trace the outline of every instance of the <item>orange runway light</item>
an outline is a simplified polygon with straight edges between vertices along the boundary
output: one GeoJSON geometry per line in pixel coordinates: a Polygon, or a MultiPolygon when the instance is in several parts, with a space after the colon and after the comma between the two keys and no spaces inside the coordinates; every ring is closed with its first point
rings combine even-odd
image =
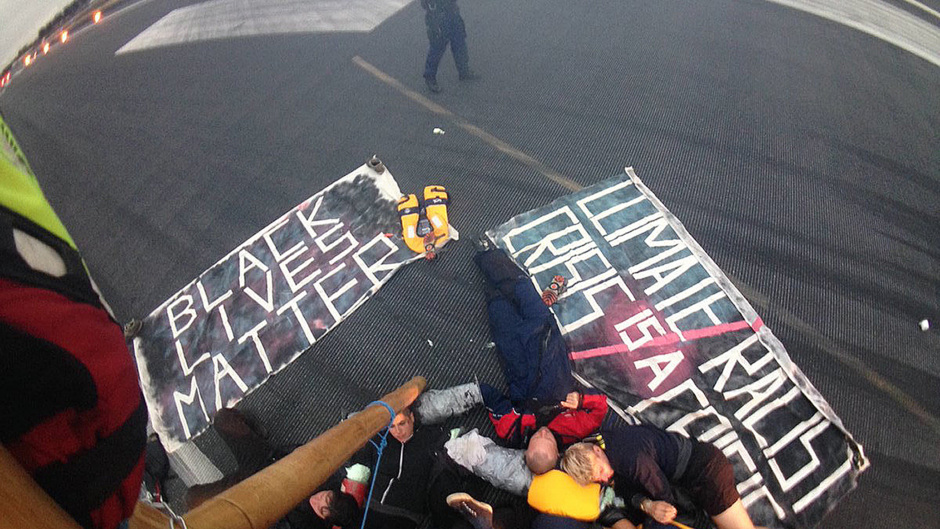
{"type": "Polygon", "coordinates": [[[29,55],[23,58],[24,66],[28,67],[32,62],[32,57],[29,55]]]}
{"type": "Polygon", "coordinates": [[[48,43],[44,43],[43,48],[43,54],[47,54],[50,48],[50,44],[48,43]]]}
{"type": "Polygon", "coordinates": [[[61,34],[61,38],[60,39],[62,43],[65,43],[68,39],[68,30],[64,30],[61,34]]]}
{"type": "Polygon", "coordinates": [[[93,16],[93,21],[96,25],[101,19],[102,15],[101,11],[96,11],[93,16]]]}

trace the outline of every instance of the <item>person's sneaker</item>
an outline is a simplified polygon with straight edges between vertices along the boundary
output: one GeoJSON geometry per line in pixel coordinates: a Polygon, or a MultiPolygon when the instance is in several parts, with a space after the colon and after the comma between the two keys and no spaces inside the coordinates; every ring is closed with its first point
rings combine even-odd
{"type": "Polygon", "coordinates": [[[426,85],[430,92],[434,93],[438,93],[442,90],[435,79],[425,78],[426,85]]]}
{"type": "Polygon", "coordinates": [[[459,75],[459,81],[472,81],[480,79],[480,75],[472,71],[468,71],[459,75]]]}
{"type": "Polygon", "coordinates": [[[445,501],[449,506],[462,514],[471,524],[476,529],[493,529],[493,508],[488,504],[476,500],[468,494],[464,493],[456,493],[448,495],[445,501]]]}
{"type": "Polygon", "coordinates": [[[566,291],[567,281],[565,277],[560,275],[556,275],[549,286],[543,291],[541,297],[543,302],[550,307],[558,301],[559,297],[566,291]]]}

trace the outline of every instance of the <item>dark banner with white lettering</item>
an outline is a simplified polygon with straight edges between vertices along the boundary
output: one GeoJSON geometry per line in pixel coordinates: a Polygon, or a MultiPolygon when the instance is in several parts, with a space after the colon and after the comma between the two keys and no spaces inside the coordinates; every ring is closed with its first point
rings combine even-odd
{"type": "Polygon", "coordinates": [[[419,257],[404,245],[395,203],[401,192],[388,170],[380,174],[364,165],[289,211],[210,268],[148,316],[133,344],[153,426],[167,449],[172,451],[208,427],[217,409],[234,404],[313,345],[367,299],[403,264],[419,257]]]}
{"type": "Polygon", "coordinates": [[[540,292],[556,274],[569,278],[568,289],[552,308],[571,350],[572,365],[577,377],[606,393],[624,412],[643,421],[716,445],[733,462],[740,496],[756,524],[781,528],[813,528],[841,497],[855,487],[857,475],[869,465],[860,446],[740,293],[673,216],[628,168],[624,174],[558,200],[545,207],[520,215],[488,234],[528,272],[540,292]]]}

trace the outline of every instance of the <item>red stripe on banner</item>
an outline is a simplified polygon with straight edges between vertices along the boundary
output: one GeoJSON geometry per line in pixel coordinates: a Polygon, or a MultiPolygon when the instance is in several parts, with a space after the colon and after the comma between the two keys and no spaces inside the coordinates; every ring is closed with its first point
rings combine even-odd
{"type": "MultiPolygon", "coordinates": [[[[744,321],[733,322],[700,329],[696,329],[684,332],[685,339],[680,338],[678,334],[674,333],[658,337],[634,349],[635,351],[647,348],[663,346],[681,342],[686,342],[714,336],[743,329],[750,328],[756,332],[763,326],[763,322],[758,317],[752,325],[744,321]]],[[[569,355],[572,360],[580,360],[622,353],[632,351],[626,344],[619,344],[581,351],[573,352],[569,355]]]]}

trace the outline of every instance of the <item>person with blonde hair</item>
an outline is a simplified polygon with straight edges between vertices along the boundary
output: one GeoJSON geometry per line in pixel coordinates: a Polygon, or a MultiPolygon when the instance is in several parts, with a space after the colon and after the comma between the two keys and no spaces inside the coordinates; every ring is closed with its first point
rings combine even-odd
{"type": "Polygon", "coordinates": [[[670,523],[678,515],[675,487],[682,488],[690,497],[694,504],[708,514],[719,529],[751,529],[755,527],[743,505],[735,486],[733,467],[721,451],[709,443],[704,443],[649,425],[623,425],[601,429],[604,448],[597,444],[582,442],[569,446],[562,459],[561,468],[582,485],[590,483],[609,483],[615,478],[615,491],[624,498],[629,498],[633,506],[660,523],[670,523]]]}

